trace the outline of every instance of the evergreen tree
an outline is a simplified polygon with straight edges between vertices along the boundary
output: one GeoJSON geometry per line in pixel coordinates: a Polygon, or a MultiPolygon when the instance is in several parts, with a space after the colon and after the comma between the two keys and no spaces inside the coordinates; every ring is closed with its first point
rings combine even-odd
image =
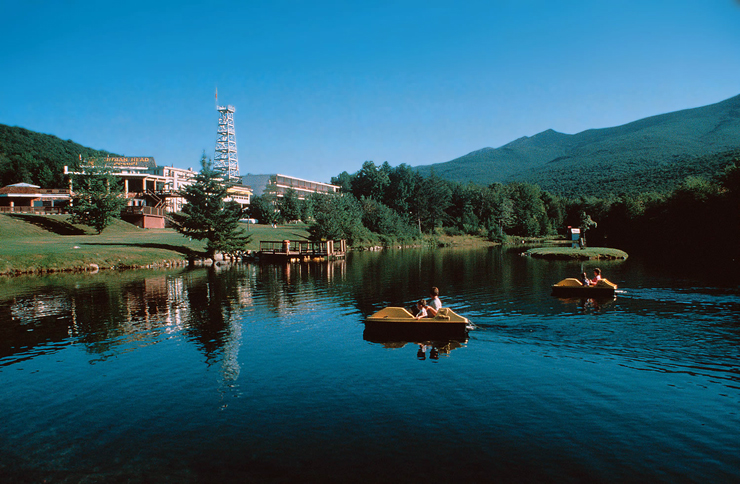
{"type": "Polygon", "coordinates": [[[102,168],[89,167],[84,174],[74,175],[72,179],[73,189],[70,210],[72,223],[78,223],[90,226],[97,230],[98,235],[116,218],[120,218],[120,213],[127,203],[123,190],[121,179],[111,174],[110,170],[102,168]]]}
{"type": "Polygon", "coordinates": [[[224,182],[219,171],[215,170],[211,161],[203,154],[201,161],[201,170],[194,178],[194,183],[185,187],[181,191],[181,195],[186,201],[181,213],[172,214],[177,231],[196,240],[206,240],[206,255],[213,260],[217,252],[228,254],[235,254],[244,250],[246,245],[251,239],[251,235],[247,235],[239,225],[239,220],[243,217],[245,210],[237,203],[233,201],[226,201],[230,184],[224,182]]]}

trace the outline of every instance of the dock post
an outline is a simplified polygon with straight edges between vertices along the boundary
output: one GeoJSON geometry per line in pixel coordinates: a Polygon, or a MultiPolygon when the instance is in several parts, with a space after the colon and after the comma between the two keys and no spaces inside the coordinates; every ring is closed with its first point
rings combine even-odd
{"type": "Polygon", "coordinates": [[[283,243],[283,250],[287,255],[290,251],[290,240],[284,240],[283,243]]]}

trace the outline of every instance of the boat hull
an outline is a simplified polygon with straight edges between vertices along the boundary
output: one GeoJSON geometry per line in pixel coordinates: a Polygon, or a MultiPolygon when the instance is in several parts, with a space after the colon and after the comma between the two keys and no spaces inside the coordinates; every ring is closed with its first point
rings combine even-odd
{"type": "Polygon", "coordinates": [[[405,308],[397,307],[387,307],[366,318],[364,337],[368,341],[381,342],[404,340],[409,341],[450,340],[466,341],[470,323],[468,319],[457,314],[449,308],[441,308],[434,317],[429,317],[417,319],[405,308]]]}
{"type": "Polygon", "coordinates": [[[598,298],[604,298],[613,297],[618,286],[605,279],[600,280],[596,285],[585,286],[581,282],[574,278],[567,278],[552,286],[552,295],[560,297],[575,297],[598,298]]]}
{"type": "Polygon", "coordinates": [[[466,325],[456,324],[448,324],[444,325],[431,323],[390,323],[366,321],[363,335],[363,339],[370,342],[379,343],[404,342],[413,342],[418,343],[434,341],[445,341],[443,342],[455,341],[463,343],[468,341],[468,331],[466,325]]]}

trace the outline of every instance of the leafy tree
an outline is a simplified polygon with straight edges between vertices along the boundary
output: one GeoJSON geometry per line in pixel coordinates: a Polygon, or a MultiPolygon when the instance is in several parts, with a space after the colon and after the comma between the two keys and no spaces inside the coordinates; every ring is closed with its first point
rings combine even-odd
{"type": "Polygon", "coordinates": [[[214,169],[211,161],[203,154],[201,160],[201,170],[194,178],[194,183],[185,187],[181,191],[181,196],[187,201],[181,212],[172,215],[177,231],[188,237],[198,240],[206,240],[206,255],[214,261],[216,252],[228,254],[235,254],[243,250],[251,239],[251,235],[245,234],[239,223],[245,211],[237,202],[224,200],[228,197],[228,190],[231,185],[223,180],[220,172],[214,169]]]}
{"type": "Polygon", "coordinates": [[[515,235],[528,236],[538,236],[543,234],[543,226],[546,226],[546,221],[547,215],[539,186],[527,183],[512,183],[507,186],[511,198],[513,202],[514,220],[514,224],[512,230],[515,235]]]}
{"type": "Polygon", "coordinates": [[[448,209],[447,213],[455,226],[464,232],[470,234],[475,234],[479,232],[480,226],[480,219],[477,214],[478,210],[475,209],[476,202],[480,201],[479,193],[481,188],[471,183],[466,184],[453,184],[452,188],[451,205],[448,209]]]}
{"type": "Polygon", "coordinates": [[[416,217],[421,230],[431,231],[448,219],[446,211],[451,204],[452,195],[451,184],[440,178],[432,171],[430,177],[423,179],[421,183],[416,187],[416,191],[413,197],[412,209],[416,217]]]}
{"type": "Polygon", "coordinates": [[[378,201],[382,201],[384,197],[387,188],[390,183],[390,179],[387,170],[381,168],[377,168],[372,161],[366,161],[363,165],[361,170],[356,174],[352,182],[352,192],[358,200],[364,196],[378,201]]]}
{"type": "Polygon", "coordinates": [[[354,176],[349,174],[347,171],[344,171],[336,177],[331,177],[331,184],[342,187],[340,189],[340,193],[352,193],[352,183],[354,176]]]}
{"type": "Polygon", "coordinates": [[[509,196],[506,186],[500,183],[494,183],[478,191],[478,200],[474,203],[478,211],[477,215],[483,226],[489,234],[495,234],[502,236],[505,230],[512,226],[514,218],[513,206],[513,202],[509,196]]]}
{"type": "Polygon", "coordinates": [[[402,238],[413,238],[416,234],[415,230],[402,215],[385,205],[371,198],[362,198],[361,203],[363,212],[362,221],[364,226],[371,231],[381,235],[402,238]]]}
{"type": "Polygon", "coordinates": [[[74,175],[72,179],[73,189],[70,210],[72,223],[79,223],[93,227],[99,235],[115,218],[120,218],[120,213],[127,203],[123,190],[121,180],[110,173],[109,169],[92,167],[87,169],[84,174],[74,175]]]}
{"type": "Polygon", "coordinates": [[[740,156],[727,165],[719,176],[718,180],[722,188],[728,192],[731,198],[736,199],[740,198],[740,156]]]}
{"type": "Polygon", "coordinates": [[[411,210],[412,201],[417,185],[419,185],[422,179],[421,175],[414,171],[409,165],[401,164],[389,172],[389,184],[385,196],[384,203],[401,214],[409,214],[411,210]]]}
{"type": "Polygon", "coordinates": [[[288,189],[281,198],[278,199],[278,205],[280,213],[280,218],[284,221],[291,221],[300,220],[301,216],[301,201],[299,200],[297,192],[293,189],[288,189]]]}
{"type": "Polygon", "coordinates": [[[300,202],[300,220],[301,220],[307,223],[314,219],[314,210],[315,206],[314,202],[314,198],[310,194],[300,202]]]}
{"type": "Polygon", "coordinates": [[[309,227],[310,239],[317,241],[346,239],[352,244],[367,240],[371,237],[369,230],[362,225],[363,210],[358,200],[350,194],[318,194],[313,199],[315,206],[315,218],[309,227]]]}
{"type": "Polygon", "coordinates": [[[563,227],[563,223],[565,219],[566,209],[566,205],[564,199],[547,191],[543,191],[541,195],[545,208],[547,216],[546,220],[547,224],[546,234],[557,234],[563,227]]]}
{"type": "Polygon", "coordinates": [[[279,214],[275,207],[274,197],[266,193],[261,196],[252,197],[248,210],[249,215],[253,218],[264,224],[272,224],[277,222],[279,214]]]}
{"type": "Polygon", "coordinates": [[[581,231],[580,240],[584,247],[586,244],[586,234],[589,230],[598,226],[598,223],[591,218],[585,211],[582,211],[580,215],[580,227],[581,231]]]}

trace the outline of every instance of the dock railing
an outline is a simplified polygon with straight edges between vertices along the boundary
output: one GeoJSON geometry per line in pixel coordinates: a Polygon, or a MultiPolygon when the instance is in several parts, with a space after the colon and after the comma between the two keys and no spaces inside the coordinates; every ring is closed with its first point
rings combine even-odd
{"type": "Polygon", "coordinates": [[[311,256],[329,256],[343,254],[346,249],[346,245],[344,241],[317,241],[295,240],[286,240],[282,241],[260,241],[259,248],[260,254],[280,255],[311,256]]]}

